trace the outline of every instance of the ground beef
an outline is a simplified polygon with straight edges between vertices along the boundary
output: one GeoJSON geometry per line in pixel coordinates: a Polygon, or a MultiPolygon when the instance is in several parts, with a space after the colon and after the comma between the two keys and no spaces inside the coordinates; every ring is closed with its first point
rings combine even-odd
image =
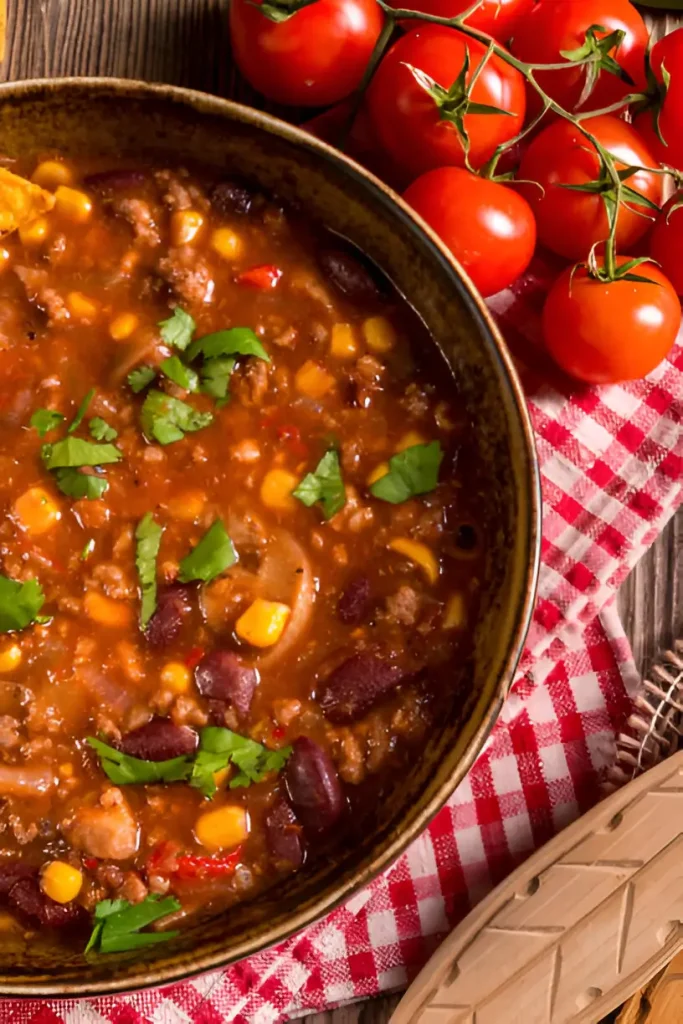
{"type": "Polygon", "coordinates": [[[50,325],[68,320],[70,316],[64,299],[52,288],[47,285],[48,274],[45,270],[16,266],[14,271],[24,287],[28,299],[46,313],[50,325]]]}
{"type": "Polygon", "coordinates": [[[19,731],[20,724],[18,720],[8,715],[2,715],[0,718],[0,750],[10,750],[19,745],[21,741],[19,731]]]}
{"type": "Polygon", "coordinates": [[[389,618],[403,625],[410,626],[414,625],[419,614],[421,601],[418,593],[410,586],[406,584],[400,586],[396,593],[386,598],[386,607],[389,618]]]}
{"type": "Polygon", "coordinates": [[[141,199],[119,196],[112,200],[111,207],[116,214],[124,219],[131,225],[136,241],[153,247],[160,245],[160,238],[157,226],[148,203],[141,199]]]}
{"type": "Polygon", "coordinates": [[[185,246],[169,250],[169,255],[159,260],[157,267],[159,275],[172,289],[181,302],[194,306],[210,302],[213,295],[214,283],[207,265],[191,247],[185,246]]]}
{"type": "Polygon", "coordinates": [[[154,177],[157,184],[163,191],[162,202],[171,210],[181,210],[194,209],[204,212],[208,207],[208,202],[202,191],[190,181],[187,171],[181,169],[177,172],[166,169],[155,173],[154,177]]]}
{"type": "Polygon", "coordinates": [[[269,372],[268,365],[263,360],[251,359],[244,368],[232,375],[232,389],[240,402],[247,406],[258,406],[262,404],[269,387],[269,372]]]}
{"type": "Polygon", "coordinates": [[[100,584],[106,595],[113,599],[119,600],[132,599],[137,594],[137,587],[122,569],[114,563],[102,563],[94,567],[92,574],[93,580],[100,584]]]}
{"type": "Polygon", "coordinates": [[[78,808],[73,816],[63,821],[60,826],[68,841],[77,849],[90,856],[110,860],[125,860],[134,855],[138,847],[138,826],[124,797],[119,789],[112,787],[103,792],[97,807],[82,806],[78,808]]]}

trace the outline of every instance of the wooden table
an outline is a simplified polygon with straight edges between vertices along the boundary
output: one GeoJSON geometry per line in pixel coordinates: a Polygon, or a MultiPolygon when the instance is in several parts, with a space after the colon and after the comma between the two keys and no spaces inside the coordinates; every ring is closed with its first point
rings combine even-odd
{"type": "MultiPolygon", "coordinates": [[[[228,0],[9,0],[6,58],[0,70],[2,80],[71,75],[120,76],[182,85],[238,99],[259,106],[259,97],[242,81],[231,64],[227,20],[228,0]]],[[[623,586],[618,599],[638,666],[645,670],[658,650],[683,633],[683,601],[679,581],[683,581],[683,511],[674,519],[623,586]]],[[[392,995],[308,1018],[308,1024],[376,1024],[387,1021],[399,998],[392,995]]],[[[683,14],[657,17],[658,34],[683,23],[683,14]]],[[[270,104],[269,110],[289,116],[270,104]]]]}

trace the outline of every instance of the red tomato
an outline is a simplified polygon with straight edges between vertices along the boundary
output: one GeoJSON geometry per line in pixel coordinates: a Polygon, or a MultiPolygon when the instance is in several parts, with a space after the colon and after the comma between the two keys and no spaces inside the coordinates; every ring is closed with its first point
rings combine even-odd
{"type": "MultiPolygon", "coordinates": [[[[487,33],[502,43],[506,43],[512,37],[519,20],[533,8],[536,0],[482,0],[481,6],[467,18],[467,25],[487,33]]],[[[447,18],[458,16],[471,6],[471,0],[406,0],[390,0],[391,7],[412,10],[447,18]]],[[[404,23],[407,30],[419,23],[411,20],[404,23]]]]}
{"type": "Polygon", "coordinates": [[[236,279],[237,283],[243,285],[263,290],[269,290],[275,288],[278,284],[282,276],[282,271],[275,265],[264,264],[252,267],[240,273],[236,279]]]}
{"type": "Polygon", "coordinates": [[[662,143],[654,129],[653,118],[655,111],[646,111],[637,118],[635,122],[637,129],[649,145],[659,162],[683,171],[683,28],[679,28],[656,43],[651,52],[651,61],[652,69],[657,80],[661,85],[663,79],[662,65],[670,75],[670,82],[661,102],[661,108],[659,114],[659,130],[666,144],[662,143]]]}
{"type": "MultiPolygon", "coordinates": [[[[653,264],[643,263],[632,272],[649,280],[642,282],[622,280],[605,283],[590,277],[585,267],[567,268],[551,288],[543,310],[543,332],[546,345],[556,362],[569,374],[590,384],[605,384],[640,378],[649,373],[664,359],[674,343],[681,321],[681,307],[675,292],[667,278],[653,264]]],[[[624,263],[627,257],[618,257],[618,264],[624,263]]]]}
{"type": "Polygon", "coordinates": [[[232,0],[230,7],[230,28],[233,54],[240,70],[254,88],[269,98],[280,103],[301,106],[322,106],[337,102],[347,96],[358,86],[382,27],[383,15],[375,0],[319,0],[299,10],[285,21],[275,23],[259,12],[260,0],[232,0]]]}
{"type": "Polygon", "coordinates": [[[526,270],[533,255],[536,235],[533,213],[524,198],[505,185],[488,180],[457,167],[444,167],[427,172],[413,182],[404,194],[404,198],[413,208],[437,233],[459,261],[483,296],[489,296],[508,286],[526,270]]]}
{"type": "MultiPolygon", "coordinates": [[[[487,51],[484,45],[455,30],[431,25],[412,30],[396,42],[379,65],[368,91],[368,109],[380,143],[390,156],[413,177],[433,168],[446,165],[463,166],[465,161],[463,145],[455,125],[445,117],[447,102],[435,100],[416,80],[407,64],[419,69],[445,90],[449,89],[464,65],[468,51],[470,59],[468,83],[487,51]]],[[[512,138],[521,130],[525,112],[524,80],[517,70],[507,65],[497,56],[491,56],[472,89],[471,101],[506,110],[509,114],[464,114],[464,127],[470,139],[470,161],[473,167],[481,167],[500,144],[512,138]]]]}
{"type": "Polygon", "coordinates": [[[650,239],[650,255],[660,265],[663,272],[679,295],[683,295],[683,206],[673,209],[676,204],[683,202],[683,192],[677,192],[666,204],[658,217],[650,239]]]}
{"type": "MultiPolygon", "coordinates": [[[[582,184],[599,179],[600,165],[598,154],[578,128],[564,120],[557,120],[548,126],[532,141],[521,160],[518,176],[522,181],[538,182],[542,189],[532,185],[522,184],[518,186],[529,201],[536,217],[539,241],[553,251],[572,260],[585,259],[594,243],[606,239],[609,231],[604,200],[600,195],[574,191],[562,188],[560,183],[582,184]]],[[[657,166],[657,161],[642,138],[630,125],[614,116],[601,115],[582,122],[606,149],[615,157],[618,170],[628,165],[657,166]]],[[[622,204],[617,227],[617,245],[622,250],[628,250],[650,227],[654,213],[634,204],[622,204]]],[[[658,205],[661,201],[663,176],[639,170],[626,180],[625,184],[658,205]]]]}
{"type": "MultiPolygon", "coordinates": [[[[610,53],[632,78],[634,85],[630,86],[611,73],[602,69],[590,97],[582,105],[581,110],[596,110],[616,102],[629,92],[643,89],[645,85],[644,57],[648,41],[648,32],[642,17],[628,0],[542,0],[519,24],[511,45],[512,52],[525,63],[555,63],[563,61],[561,51],[574,51],[584,43],[587,30],[594,25],[601,25],[607,31],[595,33],[600,39],[618,28],[626,33],[618,49],[610,53]]],[[[586,79],[586,67],[577,66],[568,69],[536,72],[535,77],[541,87],[566,110],[573,110],[580,98],[586,79]]],[[[529,89],[528,99],[530,112],[540,111],[540,100],[534,90],[529,89]]]]}

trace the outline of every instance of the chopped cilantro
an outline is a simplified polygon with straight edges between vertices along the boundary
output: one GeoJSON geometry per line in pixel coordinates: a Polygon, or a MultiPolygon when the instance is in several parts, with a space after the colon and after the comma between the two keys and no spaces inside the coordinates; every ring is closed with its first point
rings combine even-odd
{"type": "Polygon", "coordinates": [[[196,372],[184,364],[177,355],[173,355],[162,361],[159,367],[162,373],[180,387],[191,392],[196,392],[198,389],[198,376],[196,372]]]}
{"type": "Polygon", "coordinates": [[[253,356],[270,363],[270,358],[254,331],[250,328],[244,327],[237,327],[219,331],[195,340],[186,351],[186,361],[191,362],[200,354],[207,360],[219,357],[240,355],[253,356]]]}
{"type": "Polygon", "coordinates": [[[148,894],[141,902],[134,904],[125,899],[109,900],[102,900],[94,908],[94,927],[84,952],[107,953],[124,952],[170,940],[180,933],[176,930],[157,932],[142,932],[143,928],[181,909],[181,905],[178,900],[170,896],[163,898],[155,894],[148,894]]]}
{"type": "Polygon", "coordinates": [[[438,475],[443,453],[439,441],[412,446],[393,456],[389,461],[389,472],[371,485],[370,492],[375,497],[393,504],[401,503],[415,496],[434,490],[438,483],[438,475]]]}
{"type": "Polygon", "coordinates": [[[216,399],[219,407],[227,403],[230,397],[229,392],[230,379],[235,365],[235,359],[231,357],[216,357],[205,362],[200,370],[201,384],[201,390],[205,393],[216,399]]]}
{"type": "Polygon", "coordinates": [[[152,389],[147,395],[141,411],[142,426],[146,436],[157,441],[164,446],[182,439],[187,432],[193,432],[209,425],[213,419],[213,414],[199,412],[191,406],[156,389],[152,389]]]}
{"type": "Polygon", "coordinates": [[[225,529],[222,520],[217,519],[189,555],[180,562],[179,580],[186,583],[197,579],[206,582],[211,581],[235,563],[237,556],[231,540],[225,529]]]}
{"type": "Polygon", "coordinates": [[[75,416],[67,431],[68,434],[72,434],[78,429],[95,394],[95,388],[91,388],[83,399],[78,408],[75,416]]]}
{"type": "Polygon", "coordinates": [[[319,462],[314,472],[306,474],[292,494],[306,506],[310,507],[317,502],[321,502],[324,519],[329,519],[344,507],[346,500],[346,495],[340,467],[339,456],[336,450],[329,450],[319,462]]]}
{"type": "Polygon", "coordinates": [[[33,622],[42,622],[47,621],[39,613],[45,600],[40,583],[35,578],[24,582],[13,580],[5,576],[0,576],[0,633],[5,633],[21,630],[33,622]]]}
{"type": "Polygon", "coordinates": [[[186,755],[163,761],[145,760],[129,756],[94,737],[86,737],[87,741],[100,757],[101,765],[108,778],[116,784],[143,784],[185,780],[189,776],[191,759],[186,755]]]}
{"type": "Polygon", "coordinates": [[[33,413],[30,420],[30,426],[36,430],[41,438],[47,433],[57,427],[66,418],[63,414],[54,410],[40,408],[33,413]]]}
{"type": "Polygon", "coordinates": [[[214,774],[232,764],[239,770],[230,783],[231,788],[243,787],[263,780],[268,773],[281,771],[292,751],[292,747],[284,747],[279,750],[269,750],[260,743],[221,727],[206,727],[201,730],[199,750],[196,756],[190,779],[190,785],[200,790],[206,797],[211,798],[216,790],[214,774]]]}
{"type": "Polygon", "coordinates": [[[148,365],[143,365],[134,369],[128,374],[127,379],[129,385],[134,393],[138,393],[145,389],[156,377],[156,370],[152,367],[148,365]]]}
{"type": "Polygon", "coordinates": [[[98,444],[78,438],[69,437],[52,444],[46,444],[42,446],[41,456],[47,469],[52,470],[67,467],[99,466],[118,462],[122,457],[121,450],[110,444],[98,444]]]}
{"type": "Polygon", "coordinates": [[[101,476],[83,473],[77,468],[61,468],[54,471],[54,477],[60,491],[67,496],[77,499],[95,500],[101,498],[108,489],[109,485],[107,480],[101,476]]]}
{"type": "Polygon", "coordinates": [[[118,431],[109,425],[105,420],[100,417],[95,417],[89,421],[89,429],[93,438],[97,441],[112,442],[118,435],[118,431]]]}
{"type": "Polygon", "coordinates": [[[192,316],[179,307],[175,307],[171,317],[159,323],[161,337],[166,344],[181,351],[185,351],[191,340],[196,326],[192,316]]]}
{"type": "Polygon", "coordinates": [[[157,589],[156,576],[156,561],[159,551],[162,533],[162,528],[155,521],[151,512],[148,512],[138,524],[135,535],[136,541],[136,566],[139,578],[141,595],[140,624],[141,629],[145,629],[156,608],[157,589]]]}

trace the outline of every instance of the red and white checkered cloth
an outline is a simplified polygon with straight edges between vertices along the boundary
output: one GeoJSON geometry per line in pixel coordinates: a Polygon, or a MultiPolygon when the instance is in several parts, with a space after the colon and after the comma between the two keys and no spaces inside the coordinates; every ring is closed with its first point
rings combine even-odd
{"type": "Polygon", "coordinates": [[[613,758],[615,737],[630,709],[630,697],[638,681],[615,605],[614,592],[683,499],[683,337],[667,360],[645,382],[576,391],[549,366],[539,343],[540,307],[555,269],[549,259],[539,260],[514,290],[495,297],[490,304],[522,369],[536,431],[544,497],[542,564],[538,602],[516,686],[486,747],[470,773],[421,838],[387,872],[326,919],[277,948],[224,970],[158,991],[78,1003],[8,1001],[0,1005],[0,1020],[19,1024],[221,1024],[226,1021],[266,1024],[405,985],[425,962],[446,932],[523,858],[598,800],[600,777],[613,758]]]}

